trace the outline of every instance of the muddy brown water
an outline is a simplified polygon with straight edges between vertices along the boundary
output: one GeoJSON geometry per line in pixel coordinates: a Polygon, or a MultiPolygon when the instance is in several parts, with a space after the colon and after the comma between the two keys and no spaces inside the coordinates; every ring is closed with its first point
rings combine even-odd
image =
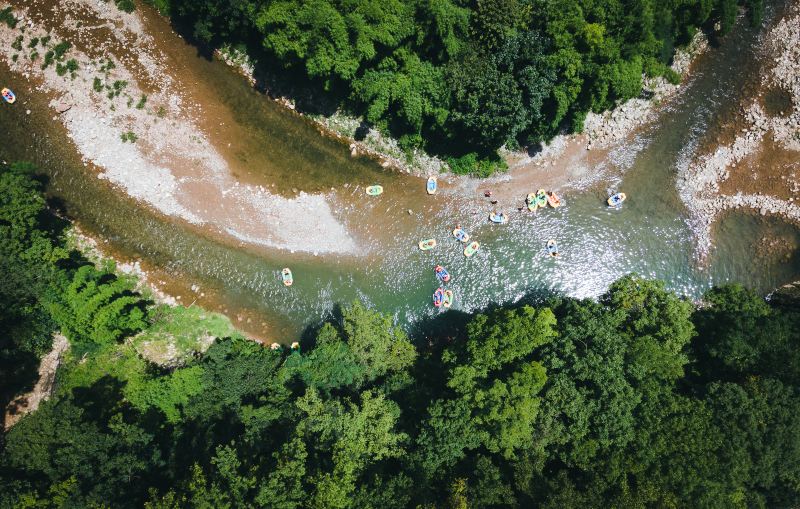
{"type": "Polygon", "coordinates": [[[485,220],[491,206],[469,184],[443,182],[440,194],[426,196],[422,179],[383,170],[371,160],[350,157],[347,146],[321,135],[312,123],[289,112],[252,89],[245,80],[223,64],[205,59],[170,32],[164,21],[147,18],[191,97],[215,97],[204,122],[240,179],[267,186],[280,193],[333,191],[333,205],[363,251],[363,256],[314,255],[254,248],[154,213],[97,178],[97,169],[83,163],[44,99],[0,64],[0,82],[11,82],[20,99],[14,107],[0,107],[0,126],[9,142],[0,147],[1,159],[35,161],[49,177],[48,192],[86,231],[104,240],[102,248],[123,259],[140,259],[156,280],[186,303],[194,302],[225,312],[245,331],[264,340],[292,341],[298,332],[330,315],[336,305],[359,299],[394,316],[397,322],[407,326],[436,315],[430,296],[438,285],[432,271],[434,264],[443,263],[454,276],[448,286],[455,291],[455,310],[470,311],[551,291],[587,298],[602,293],[612,281],[631,271],[665,280],[669,287],[694,299],[713,284],[738,281],[764,292],[800,276],[800,261],[796,253],[754,253],[753,240],[774,237],[789,245],[798,245],[798,229],[779,220],[735,211],[724,216],[715,227],[716,247],[706,268],[694,264],[692,238],[685,222],[685,209],[674,187],[675,175],[734,114],[759,63],[751,50],[759,32],[742,26],[699,60],[684,90],[651,127],[642,131],[631,143],[611,154],[618,178],[565,197],[565,207],[533,214],[517,212],[528,189],[521,189],[519,202],[498,203],[511,217],[508,225],[492,226],[485,220]],[[449,235],[455,224],[461,224],[482,246],[476,257],[464,259],[461,245],[449,235]],[[619,211],[604,206],[609,191],[626,191],[629,199],[619,211]],[[289,289],[280,284],[279,270],[286,265],[293,269],[296,283],[289,289]],[[552,237],[559,241],[561,256],[555,260],[545,255],[545,242],[552,237]],[[386,193],[373,199],[363,195],[364,184],[382,183],[386,193]],[[434,236],[440,244],[431,252],[419,252],[417,241],[434,236]],[[189,289],[197,283],[204,298],[189,289]]]}

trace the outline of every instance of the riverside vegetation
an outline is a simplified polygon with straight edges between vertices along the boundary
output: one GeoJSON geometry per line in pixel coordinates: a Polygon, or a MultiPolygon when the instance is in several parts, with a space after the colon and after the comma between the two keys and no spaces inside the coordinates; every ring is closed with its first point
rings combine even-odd
{"type": "Polygon", "coordinates": [[[788,297],[768,301],[737,285],[714,288],[698,307],[665,289],[662,283],[629,276],[617,281],[598,301],[561,298],[497,307],[470,316],[449,312],[409,337],[381,313],[354,302],[305,338],[301,351],[274,351],[241,337],[228,324],[194,315],[165,326],[165,316],[188,311],[156,305],[135,290],[134,282],[90,263],[64,240],[67,223],[50,213],[32,167],[18,164],[0,168],[0,365],[3,404],[31,385],[39,357],[49,349],[52,333],[60,329],[70,340],[70,349],[59,369],[53,396],[3,434],[0,443],[0,507],[216,507],[445,507],[791,507],[800,504],[800,303],[788,297]],[[141,354],[142,337],[155,341],[162,336],[217,337],[213,344],[167,362],[141,354]]]}
{"type": "Polygon", "coordinates": [[[261,75],[269,74],[270,86],[297,99],[305,110],[340,108],[365,119],[368,124],[394,136],[405,151],[421,148],[447,159],[453,172],[487,175],[504,164],[496,151],[502,146],[513,149],[535,145],[562,132],[581,132],[587,112],[601,112],[642,93],[643,77],[664,77],[676,83],[681,78],[668,67],[676,46],[686,44],[700,27],[724,36],[733,26],[740,6],[745,6],[752,24],[760,23],[764,0],[610,0],[599,2],[580,0],[433,0],[406,2],[399,0],[236,0],[149,0],[201,45],[211,48],[236,47],[255,60],[261,75]]]}

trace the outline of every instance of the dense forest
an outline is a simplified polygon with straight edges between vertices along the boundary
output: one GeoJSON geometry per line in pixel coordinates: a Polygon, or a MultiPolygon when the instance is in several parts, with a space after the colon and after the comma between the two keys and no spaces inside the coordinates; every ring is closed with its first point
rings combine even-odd
{"type": "Polygon", "coordinates": [[[272,507],[379,508],[552,507],[797,507],[800,499],[800,301],[786,298],[766,300],[738,285],[711,289],[698,307],[665,289],[662,283],[631,276],[619,280],[598,300],[559,298],[493,308],[470,316],[451,312],[407,335],[385,315],[356,303],[345,307],[303,341],[301,351],[273,351],[233,333],[216,340],[204,354],[192,355],[168,366],[147,361],[133,347],[132,338],[149,333],[164,310],[139,294],[129,280],[90,263],[64,240],[67,224],[50,213],[41,193],[42,183],[27,164],[0,168],[0,369],[3,404],[31,385],[40,356],[49,349],[53,331],[62,331],[71,347],[58,373],[54,396],[3,434],[0,443],[0,507],[31,508],[72,507],[272,507]]]}
{"type": "Polygon", "coordinates": [[[501,163],[496,151],[503,146],[513,149],[534,145],[559,133],[581,131],[587,111],[600,112],[642,93],[643,76],[680,79],[669,67],[676,46],[686,44],[699,28],[720,36],[732,29],[741,5],[745,7],[752,23],[761,21],[762,0],[414,0],[148,0],[172,18],[177,28],[207,49],[224,45],[242,48],[257,62],[257,71],[269,76],[268,86],[296,98],[305,109],[319,108],[324,104],[342,108],[364,118],[370,125],[395,136],[404,150],[423,149],[446,158],[455,172],[486,175],[501,163]],[[312,97],[303,105],[303,95],[312,97]]]}

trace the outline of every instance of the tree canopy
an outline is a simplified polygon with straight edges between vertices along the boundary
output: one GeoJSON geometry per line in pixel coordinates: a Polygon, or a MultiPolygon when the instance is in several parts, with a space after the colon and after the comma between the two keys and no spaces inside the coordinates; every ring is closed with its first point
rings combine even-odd
{"type": "MultiPolygon", "coordinates": [[[[711,289],[697,306],[666,289],[664,284],[631,275],[618,280],[598,299],[555,298],[532,305],[500,306],[471,316],[462,331],[418,344],[383,314],[356,301],[320,328],[301,350],[273,350],[238,335],[219,338],[204,352],[168,365],[154,363],[135,348],[135,334],[153,327],[152,306],[110,271],[97,268],[66,247],[62,224],[49,214],[38,183],[24,165],[0,171],[0,233],[5,241],[1,278],[39,282],[20,292],[2,286],[0,320],[18,333],[4,338],[4,363],[25,356],[34,369],[52,331],[61,329],[72,343],[58,372],[54,396],[2,434],[0,442],[0,507],[273,507],[277,508],[536,507],[793,507],[800,504],[800,326],[800,302],[789,296],[767,300],[737,285],[711,289]]],[[[20,392],[27,387],[18,382],[6,391],[20,392]]]]}
{"type": "Polygon", "coordinates": [[[485,174],[502,165],[495,152],[504,145],[512,148],[538,143],[560,133],[581,131],[586,113],[603,111],[642,93],[643,76],[679,78],[669,67],[676,47],[687,43],[699,28],[710,30],[719,22],[719,36],[732,30],[739,7],[745,6],[753,23],[760,22],[764,0],[607,0],[600,2],[581,0],[331,0],[157,0],[162,11],[171,13],[179,26],[184,27],[194,39],[213,48],[224,44],[244,48],[274,80],[287,81],[286,93],[310,89],[317,102],[324,97],[398,139],[405,150],[422,148],[451,160],[453,171],[485,174]]]}

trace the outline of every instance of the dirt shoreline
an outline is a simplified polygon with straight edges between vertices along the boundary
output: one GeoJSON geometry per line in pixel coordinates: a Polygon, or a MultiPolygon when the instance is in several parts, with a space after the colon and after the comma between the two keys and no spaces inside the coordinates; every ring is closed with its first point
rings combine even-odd
{"type": "Polygon", "coordinates": [[[762,215],[775,215],[800,225],[800,207],[795,203],[800,187],[798,176],[800,153],[800,5],[794,4],[765,36],[760,50],[763,54],[763,66],[761,72],[761,93],[741,107],[741,122],[729,127],[729,131],[735,130],[732,142],[716,147],[711,153],[701,154],[678,176],[677,185],[690,213],[689,224],[697,238],[697,258],[701,263],[706,261],[712,247],[712,226],[720,215],[727,210],[748,209],[762,215]],[[763,90],[779,89],[789,96],[791,104],[790,110],[769,114],[762,105],[763,90]],[[770,190],[773,194],[762,192],[761,188],[770,190]]]}

